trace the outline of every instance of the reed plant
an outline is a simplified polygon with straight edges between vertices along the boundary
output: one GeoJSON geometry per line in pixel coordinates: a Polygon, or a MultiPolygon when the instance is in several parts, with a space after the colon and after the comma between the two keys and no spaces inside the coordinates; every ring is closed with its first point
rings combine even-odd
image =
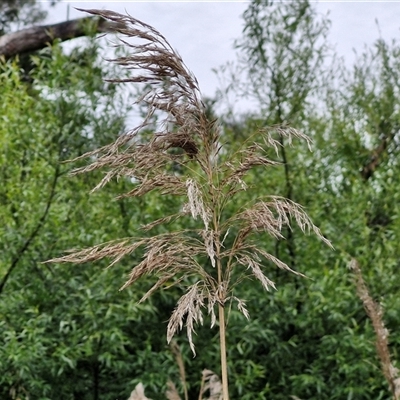
{"type": "Polygon", "coordinates": [[[376,342],[375,343],[377,354],[380,360],[383,374],[388,384],[394,400],[400,400],[400,379],[399,372],[392,360],[389,344],[389,332],[384,323],[383,316],[383,310],[380,304],[373,299],[363,277],[362,271],[358,261],[353,258],[348,266],[354,274],[357,293],[363,304],[366,312],[372,323],[376,338],[376,342]]]}
{"type": "Polygon", "coordinates": [[[167,342],[171,341],[174,335],[185,326],[190,347],[195,355],[193,335],[196,324],[202,324],[204,312],[210,315],[211,327],[219,325],[220,356],[223,400],[229,400],[226,337],[227,304],[235,303],[245,317],[250,318],[244,300],[236,296],[241,281],[246,278],[256,278],[266,290],[275,289],[275,283],[265,274],[265,265],[270,264],[297,275],[303,275],[291,269],[287,264],[256,244],[254,237],[264,231],[274,240],[283,240],[285,229],[290,229],[293,222],[304,232],[313,232],[324,242],[330,245],[299,204],[283,197],[259,193],[258,187],[256,200],[244,205],[235,201],[240,192],[255,189],[247,186],[246,179],[252,168],[273,168],[279,165],[279,155],[283,143],[290,144],[293,138],[303,140],[310,146],[311,141],[306,135],[289,126],[263,127],[231,151],[224,146],[224,134],[217,120],[211,118],[202,99],[197,80],[163,35],[152,27],[130,16],[102,10],[86,10],[86,12],[114,22],[120,37],[117,45],[129,49],[129,55],[110,60],[130,71],[128,77],[110,82],[143,84],[148,89],[137,101],[146,106],[147,114],[138,126],[116,138],[114,142],[78,157],[89,159],[89,164],[73,171],[79,174],[101,169],[106,173],[94,190],[102,188],[112,179],[126,179],[132,182],[133,189],[119,197],[143,196],[155,190],[162,194],[175,195],[183,202],[179,211],[154,221],[140,229],[145,230],[183,218],[197,220],[197,226],[194,222],[186,223],[187,229],[158,234],[118,239],[51,260],[57,262],[88,263],[108,257],[112,265],[142,248],[143,254],[141,262],[133,268],[121,289],[127,287],[145,275],[154,275],[159,279],[142,297],[142,302],[166,283],[186,285],[186,291],[179,299],[167,325],[167,342]],[[156,114],[163,121],[152,131],[148,131],[156,114]]]}

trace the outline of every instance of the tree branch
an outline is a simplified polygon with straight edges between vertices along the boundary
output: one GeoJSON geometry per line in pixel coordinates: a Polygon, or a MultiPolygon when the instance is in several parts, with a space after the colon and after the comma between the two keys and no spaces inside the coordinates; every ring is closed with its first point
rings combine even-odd
{"type": "Polygon", "coordinates": [[[88,31],[85,28],[87,22],[91,21],[95,23],[95,32],[99,33],[108,32],[116,29],[120,25],[95,17],[86,17],[49,25],[37,26],[21,30],[20,31],[4,35],[0,37],[0,56],[4,56],[6,59],[16,55],[34,51],[44,48],[50,43],[57,39],[63,41],[87,35],[88,31]]]}
{"type": "Polygon", "coordinates": [[[45,222],[54,198],[56,191],[56,187],[58,179],[60,176],[60,166],[61,165],[57,164],[52,182],[49,196],[46,205],[45,209],[42,215],[39,219],[36,226],[31,233],[24,243],[16,253],[16,255],[13,259],[9,268],[5,275],[3,277],[0,283],[0,295],[1,295],[8,280],[11,274],[18,264],[20,260],[38,234],[45,222]]]}
{"type": "Polygon", "coordinates": [[[361,171],[361,175],[364,180],[366,181],[370,178],[371,178],[377,168],[381,162],[384,154],[387,149],[388,145],[388,137],[384,135],[381,141],[377,147],[372,151],[370,161],[364,165],[361,171]]]}
{"type": "Polygon", "coordinates": [[[389,148],[396,139],[396,135],[399,130],[399,126],[397,122],[392,120],[391,118],[388,118],[383,121],[381,121],[378,127],[379,141],[378,145],[371,151],[370,157],[368,161],[362,167],[361,171],[360,171],[362,178],[366,181],[372,177],[378,167],[383,163],[385,158],[389,153],[389,148]]]}

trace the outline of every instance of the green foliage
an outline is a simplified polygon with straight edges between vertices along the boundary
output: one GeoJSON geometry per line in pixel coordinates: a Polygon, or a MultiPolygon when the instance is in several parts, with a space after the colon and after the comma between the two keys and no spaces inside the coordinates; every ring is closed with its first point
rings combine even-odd
{"type": "MultiPolygon", "coordinates": [[[[41,2],[34,0],[2,0],[0,4],[0,36],[9,32],[11,27],[16,25],[20,29],[26,26],[42,21],[47,16],[47,12],[42,7],[41,2]]],[[[50,5],[54,5],[58,0],[49,1],[50,5]]]]}
{"type": "MultiPolygon", "coordinates": [[[[308,40],[307,32],[315,25],[310,4],[304,2],[303,6],[313,18],[302,18],[303,27],[290,39],[292,30],[284,28],[286,37],[277,50],[276,44],[284,36],[272,34],[285,27],[289,19],[302,8],[297,4],[268,5],[254,1],[245,14],[247,22],[239,50],[249,58],[248,80],[242,86],[260,100],[260,113],[242,126],[235,125],[232,133],[253,131],[274,118],[290,121],[313,138],[315,150],[311,157],[298,146],[281,153],[280,158],[286,167],[284,175],[271,172],[267,176],[257,175],[257,185],[273,187],[305,206],[309,214],[336,247],[336,253],[326,252],[311,242],[304,242],[296,231],[287,232],[287,242],[276,243],[275,252],[295,268],[301,268],[311,280],[294,280],[290,282],[279,276],[275,279],[280,290],[270,298],[261,297],[249,290],[249,298],[253,298],[259,312],[250,336],[254,347],[243,358],[249,358],[265,372],[257,380],[257,393],[265,393],[264,398],[285,399],[290,397],[328,399],[360,398],[365,399],[389,398],[389,391],[381,371],[374,344],[374,332],[358,298],[347,265],[351,257],[359,258],[373,296],[381,301],[385,310],[384,319],[391,334],[389,339],[394,360],[398,359],[399,338],[394,323],[398,318],[398,257],[399,251],[398,226],[398,159],[395,155],[398,147],[398,122],[399,96],[397,78],[399,72],[397,44],[388,45],[381,40],[361,57],[351,73],[332,61],[332,71],[319,62],[314,69],[302,69],[313,73],[304,80],[305,86],[298,85],[295,73],[282,73],[288,64],[276,62],[286,51],[289,65],[306,66],[309,59],[308,46],[319,45],[325,47],[320,36],[317,41],[308,40]],[[308,44],[294,52],[282,45],[303,37],[308,44]],[[295,101],[279,100],[279,88],[295,101]],[[266,87],[256,84],[265,73],[266,87]],[[311,78],[315,75],[330,77],[319,82],[311,78]],[[317,88],[320,97],[318,103],[313,96],[317,88]],[[290,96],[298,91],[306,96],[290,96]],[[269,79],[272,72],[276,80],[269,79]]],[[[244,393],[252,387],[243,388],[243,383],[238,379],[240,390],[244,393]]],[[[316,49],[311,54],[328,57],[316,49]]],[[[232,364],[236,367],[237,356],[231,356],[232,364]]]]}
{"type": "Polygon", "coordinates": [[[47,266],[41,262],[77,244],[83,246],[127,234],[132,229],[131,220],[140,223],[143,208],[140,203],[113,202],[113,193],[127,185],[126,181],[110,187],[110,193],[86,196],[101,177],[97,175],[72,179],[67,174],[71,167],[63,161],[104,144],[124,130],[125,116],[129,109],[114,85],[104,83],[104,73],[113,73],[99,68],[98,49],[92,42],[72,51],[71,55],[65,55],[57,44],[32,58],[35,67],[28,82],[17,63],[2,63],[0,78],[1,103],[0,120],[1,225],[0,298],[0,394],[0,398],[82,399],[127,397],[135,383],[153,375],[149,382],[155,384],[154,370],[148,372],[147,363],[162,365],[161,384],[165,383],[172,360],[164,351],[166,343],[160,338],[154,341],[165,317],[150,304],[137,305],[141,293],[117,292],[127,270],[122,266],[106,272],[102,265],[66,268],[59,265],[47,266]]]}
{"type": "MultiPolygon", "coordinates": [[[[325,36],[329,23],[319,19],[309,2],[271,4],[254,0],[245,15],[246,30],[237,42],[240,68],[248,79],[234,89],[259,101],[259,112],[235,121],[227,114],[223,142],[235,152],[239,141],[267,125],[287,121],[313,138],[313,154],[299,144],[271,156],[285,168],[255,169],[245,182],[257,192],[245,191],[228,208],[254,201],[264,188],[305,205],[308,213],[337,249],[333,252],[295,230],[285,232],[287,241],[276,241],[261,235],[253,241],[284,261],[291,267],[308,275],[305,279],[267,268],[268,275],[279,290],[262,294],[258,282],[245,279],[233,294],[244,299],[252,319],[245,320],[234,303],[228,305],[228,359],[232,399],[287,399],[294,395],[301,399],[390,399],[388,385],[384,380],[374,346],[374,331],[357,296],[348,264],[351,256],[358,259],[373,297],[382,304],[394,361],[400,358],[398,275],[400,249],[398,128],[399,124],[399,44],[380,42],[360,56],[352,71],[327,60],[325,36]]],[[[70,165],[62,162],[109,143],[125,130],[128,107],[117,87],[103,81],[104,76],[114,75],[97,57],[98,49],[90,42],[66,56],[58,45],[34,55],[29,80],[16,63],[1,63],[0,82],[0,252],[0,399],[81,399],[124,399],[139,381],[145,384],[147,397],[162,400],[167,378],[179,383],[179,372],[163,333],[177,297],[184,292],[181,287],[161,291],[143,304],[136,303],[152,283],[145,279],[125,291],[117,292],[130,269],[137,263],[140,254],[134,254],[109,270],[103,262],[79,266],[52,265],[40,263],[75,246],[80,248],[134,234],[138,226],[180,209],[177,201],[170,196],[112,200],[118,194],[133,189],[129,178],[109,183],[106,190],[87,196],[102,177],[98,172],[69,178],[70,165]]],[[[196,330],[197,357],[193,359],[183,338],[181,346],[191,399],[197,397],[202,369],[217,365],[216,330],[209,330],[207,322],[196,330]]]]}
{"type": "Polygon", "coordinates": [[[328,51],[326,40],[329,24],[327,19],[319,16],[308,0],[293,2],[281,2],[277,3],[265,0],[251,2],[243,15],[244,23],[243,36],[234,42],[237,50],[237,61],[233,64],[228,64],[222,68],[221,72],[230,74],[231,81],[227,88],[228,95],[232,90],[237,95],[246,97],[254,102],[260,111],[254,118],[261,118],[267,124],[271,125],[284,122],[290,122],[292,126],[296,126],[297,120],[302,116],[307,105],[315,95],[324,76],[322,65],[328,51]]]}

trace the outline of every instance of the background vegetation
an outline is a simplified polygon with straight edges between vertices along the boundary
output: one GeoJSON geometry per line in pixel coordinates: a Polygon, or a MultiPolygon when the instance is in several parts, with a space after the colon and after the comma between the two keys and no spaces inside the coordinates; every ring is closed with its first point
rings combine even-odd
{"type": "MultiPolygon", "coordinates": [[[[305,206],[308,213],[336,248],[334,252],[312,237],[301,236],[297,230],[287,231],[285,241],[259,239],[260,245],[309,277],[305,279],[272,268],[267,271],[279,290],[264,294],[256,281],[244,281],[239,297],[247,299],[250,322],[232,308],[228,324],[228,356],[231,399],[359,399],[374,400],[391,398],[375,352],[373,327],[359,300],[348,265],[351,256],[357,258],[373,297],[383,305],[393,358],[399,360],[400,338],[398,330],[400,304],[399,289],[400,229],[399,206],[400,46],[394,41],[388,44],[381,39],[361,54],[352,68],[346,68],[334,54],[326,40],[330,22],[319,16],[308,2],[270,4],[253,0],[243,16],[246,28],[236,44],[238,60],[219,71],[230,79],[229,93],[221,91],[220,102],[228,95],[250,96],[259,106],[252,115],[221,114],[224,139],[233,152],[238,139],[249,136],[261,127],[288,122],[314,139],[312,154],[301,143],[280,152],[281,168],[268,169],[268,174],[255,170],[246,183],[285,196],[305,206]]],[[[179,287],[159,292],[144,303],[136,304],[151,282],[142,281],[120,293],[118,289],[137,260],[135,255],[106,271],[107,262],[78,266],[40,264],[74,246],[86,247],[120,237],[133,236],[138,226],[160,217],[179,207],[174,197],[151,195],[144,200],[131,198],[114,201],[115,196],[133,186],[129,180],[121,180],[90,196],[89,192],[102,177],[97,173],[68,177],[71,166],[62,162],[110,142],[129,127],[130,101],[123,89],[102,80],[122,73],[100,59],[104,50],[89,38],[68,53],[58,44],[32,55],[28,65],[16,59],[1,62],[0,79],[0,249],[0,399],[125,399],[140,380],[145,384],[147,397],[163,400],[167,379],[179,383],[179,369],[165,339],[166,324],[180,292],[179,287]]],[[[193,359],[185,337],[178,339],[186,365],[190,399],[196,396],[203,368],[218,370],[217,329],[197,328],[196,347],[201,350],[193,359]]],[[[248,201],[250,194],[243,192],[243,202],[248,201]]]]}

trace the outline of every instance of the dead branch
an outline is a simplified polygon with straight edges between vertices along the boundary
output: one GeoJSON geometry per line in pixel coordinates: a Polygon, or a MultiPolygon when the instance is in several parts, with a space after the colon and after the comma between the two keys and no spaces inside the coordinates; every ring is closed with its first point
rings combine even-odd
{"type": "Polygon", "coordinates": [[[36,26],[28,28],[12,33],[7,34],[0,37],[0,56],[3,56],[7,59],[14,56],[38,50],[43,48],[57,40],[64,41],[79,37],[85,36],[89,33],[85,27],[88,21],[94,22],[94,29],[96,33],[101,33],[111,31],[117,28],[117,24],[94,17],[86,17],[49,25],[36,26]]]}

